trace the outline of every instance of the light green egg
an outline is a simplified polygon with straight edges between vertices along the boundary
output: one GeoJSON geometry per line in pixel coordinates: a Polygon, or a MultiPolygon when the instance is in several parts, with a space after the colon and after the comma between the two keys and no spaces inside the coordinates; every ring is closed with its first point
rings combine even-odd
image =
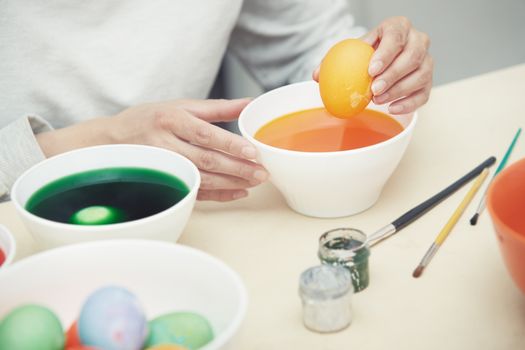
{"type": "Polygon", "coordinates": [[[82,225],[101,225],[118,223],[124,221],[125,215],[122,210],[114,207],[108,206],[91,206],[82,209],[74,213],[71,217],[69,221],[73,224],[82,225]]]}
{"type": "Polygon", "coordinates": [[[195,350],[200,348],[212,341],[214,336],[212,328],[207,319],[198,314],[190,312],[174,312],[157,317],[149,322],[150,333],[146,343],[146,348],[149,347],[162,344],[176,344],[181,345],[191,350],[195,350]]]}
{"type": "Polygon", "coordinates": [[[12,310],[0,323],[0,349],[19,350],[60,350],[64,349],[64,333],[60,322],[56,315],[46,307],[35,305],[23,305],[12,310]]]}

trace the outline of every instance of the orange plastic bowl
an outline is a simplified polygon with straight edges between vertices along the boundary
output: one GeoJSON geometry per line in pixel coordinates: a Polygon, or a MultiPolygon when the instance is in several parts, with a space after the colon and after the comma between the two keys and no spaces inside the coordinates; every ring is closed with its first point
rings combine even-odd
{"type": "Polygon", "coordinates": [[[516,162],[499,173],[489,188],[487,200],[487,205],[496,233],[504,260],[508,270],[511,276],[520,289],[525,293],[525,158],[516,162]]]}

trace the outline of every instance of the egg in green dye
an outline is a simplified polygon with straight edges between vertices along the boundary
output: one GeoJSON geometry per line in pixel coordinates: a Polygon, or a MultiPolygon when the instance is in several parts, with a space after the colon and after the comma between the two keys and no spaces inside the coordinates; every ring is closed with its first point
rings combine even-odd
{"type": "Polygon", "coordinates": [[[190,312],[175,312],[157,317],[149,322],[150,333],[145,345],[146,348],[161,344],[176,344],[181,345],[191,350],[195,350],[204,346],[214,339],[213,331],[209,322],[202,316],[198,314],[190,312]]]}
{"type": "Polygon", "coordinates": [[[12,310],[0,323],[0,349],[21,350],[63,350],[65,340],[63,330],[60,322],[56,315],[46,307],[35,305],[23,305],[12,310]]]}
{"type": "Polygon", "coordinates": [[[98,205],[94,206],[90,206],[79,210],[72,215],[69,221],[73,224],[82,225],[99,225],[112,224],[121,222],[125,221],[125,215],[123,211],[117,208],[109,206],[103,206],[98,205]]]}

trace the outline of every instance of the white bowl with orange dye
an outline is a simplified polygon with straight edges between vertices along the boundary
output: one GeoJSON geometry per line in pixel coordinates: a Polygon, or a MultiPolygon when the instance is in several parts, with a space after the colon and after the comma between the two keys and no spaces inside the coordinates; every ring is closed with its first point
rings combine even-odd
{"type": "Polygon", "coordinates": [[[271,173],[271,181],[280,191],[291,208],[297,212],[309,216],[326,218],[347,216],[366,210],[377,201],[385,184],[398,165],[410,141],[417,118],[417,114],[393,115],[388,114],[387,106],[378,106],[371,103],[367,108],[385,113],[400,123],[403,129],[400,133],[382,142],[357,149],[329,152],[308,152],[289,150],[271,146],[261,142],[254,137],[258,130],[269,122],[284,115],[301,110],[323,107],[317,82],[308,81],[289,85],[270,91],[253,100],[242,112],[239,119],[239,128],[243,136],[253,143],[259,152],[258,161],[271,173]]]}

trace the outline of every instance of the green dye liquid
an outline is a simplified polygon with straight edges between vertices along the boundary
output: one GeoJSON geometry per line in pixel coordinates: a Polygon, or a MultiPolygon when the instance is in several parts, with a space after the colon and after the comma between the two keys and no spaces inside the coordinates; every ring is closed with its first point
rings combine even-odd
{"type": "Polygon", "coordinates": [[[345,250],[355,250],[355,254],[350,261],[342,261],[320,256],[321,262],[326,264],[339,265],[346,267],[350,271],[354,292],[355,293],[359,292],[366,288],[369,284],[369,271],[368,258],[370,254],[368,247],[364,246],[362,241],[342,237],[340,238],[335,238],[325,244],[324,246],[330,249],[345,250]],[[362,248],[355,249],[360,246],[362,248]]]}
{"type": "Polygon", "coordinates": [[[180,201],[189,193],[189,188],[185,183],[176,177],[167,173],[151,169],[130,167],[116,167],[87,171],[71,175],[55,180],[36,191],[29,199],[26,205],[27,210],[37,216],[57,222],[84,225],[95,225],[119,223],[136,220],[150,216],[166,210],[180,201]]]}

